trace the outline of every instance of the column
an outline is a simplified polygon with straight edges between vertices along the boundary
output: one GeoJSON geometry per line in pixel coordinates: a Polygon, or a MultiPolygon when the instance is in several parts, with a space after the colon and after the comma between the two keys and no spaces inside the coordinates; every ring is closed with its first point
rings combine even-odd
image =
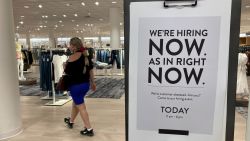
{"type": "Polygon", "coordinates": [[[54,34],[51,30],[51,32],[49,32],[49,48],[55,48],[56,46],[56,40],[54,36],[54,34]]]}
{"type": "Polygon", "coordinates": [[[28,33],[26,33],[26,44],[28,49],[32,48],[31,47],[30,38],[30,34],[28,33]]]}
{"type": "Polygon", "coordinates": [[[98,36],[98,48],[101,48],[102,46],[101,36],[98,36]]]}
{"type": "Polygon", "coordinates": [[[2,139],[11,137],[21,133],[22,129],[20,106],[20,100],[18,83],[16,53],[16,49],[14,41],[15,37],[14,36],[14,26],[13,15],[12,0],[0,0],[0,44],[0,63],[2,67],[0,69],[0,88],[1,92],[0,97],[1,95],[0,102],[0,140],[2,139]]]}
{"type": "Polygon", "coordinates": [[[110,15],[111,31],[111,43],[110,45],[112,49],[116,49],[120,47],[120,25],[119,18],[120,20],[120,16],[119,12],[120,13],[118,8],[110,8],[110,15]]]}

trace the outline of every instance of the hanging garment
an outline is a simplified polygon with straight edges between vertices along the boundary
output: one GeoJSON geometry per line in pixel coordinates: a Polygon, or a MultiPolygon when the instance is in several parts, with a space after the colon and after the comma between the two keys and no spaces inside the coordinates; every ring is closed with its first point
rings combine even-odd
{"type": "Polygon", "coordinates": [[[248,95],[249,93],[247,78],[246,71],[246,65],[248,61],[248,56],[247,58],[246,54],[242,53],[239,53],[238,58],[238,65],[237,80],[237,94],[239,94],[248,95]]]}
{"type": "Polygon", "coordinates": [[[68,61],[67,60],[67,56],[65,55],[59,56],[61,55],[55,55],[53,56],[53,60],[52,62],[54,66],[54,73],[55,83],[58,83],[60,79],[64,72],[64,68],[63,66],[64,62],[68,61]]]}

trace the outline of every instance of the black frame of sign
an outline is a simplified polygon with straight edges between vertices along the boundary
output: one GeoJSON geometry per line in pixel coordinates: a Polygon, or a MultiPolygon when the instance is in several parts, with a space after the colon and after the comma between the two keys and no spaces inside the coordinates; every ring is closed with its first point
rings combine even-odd
{"type": "MultiPolygon", "coordinates": [[[[227,99],[227,112],[225,141],[234,141],[234,137],[235,117],[236,94],[237,74],[238,56],[239,36],[240,30],[241,0],[232,0],[231,17],[230,34],[229,59],[228,78],[227,99]]],[[[160,1],[158,0],[124,0],[124,21],[125,29],[124,27],[125,34],[124,32],[125,38],[125,71],[125,103],[126,125],[126,141],[129,141],[128,137],[129,137],[128,133],[129,127],[129,73],[129,44],[130,38],[129,40],[130,26],[130,7],[129,7],[131,2],[139,2],[160,1]]],[[[164,2],[164,0],[161,1],[164,2]]]]}

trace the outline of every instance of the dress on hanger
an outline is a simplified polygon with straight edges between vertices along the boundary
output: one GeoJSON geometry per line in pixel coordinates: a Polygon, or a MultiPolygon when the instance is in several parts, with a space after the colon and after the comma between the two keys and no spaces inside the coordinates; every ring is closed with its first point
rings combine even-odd
{"type": "Polygon", "coordinates": [[[246,67],[247,61],[248,63],[248,58],[246,54],[242,53],[239,53],[238,56],[238,65],[237,80],[237,94],[240,94],[244,96],[244,95],[248,95],[249,93],[247,78],[246,71],[247,68],[246,67]]]}

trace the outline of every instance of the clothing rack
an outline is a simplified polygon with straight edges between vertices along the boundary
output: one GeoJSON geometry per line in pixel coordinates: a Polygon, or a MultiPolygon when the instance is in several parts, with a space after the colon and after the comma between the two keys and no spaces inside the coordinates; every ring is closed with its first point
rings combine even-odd
{"type": "MultiPolygon", "coordinates": [[[[68,92],[67,95],[67,96],[62,98],[58,97],[56,97],[55,86],[55,82],[53,78],[53,75],[51,74],[51,83],[52,91],[51,89],[52,97],[50,95],[50,91],[48,91],[48,95],[42,98],[43,100],[47,99],[45,100],[53,100],[45,104],[45,106],[61,106],[72,100],[72,98],[68,96],[68,92]]],[[[53,56],[53,55],[58,54],[62,54],[66,55],[65,49],[50,49],[48,50],[44,50],[41,52],[49,52],[50,54],[50,58],[54,57],[53,56]]],[[[51,68],[51,72],[52,74],[53,72],[53,65],[52,61],[50,62],[51,68]]]]}

